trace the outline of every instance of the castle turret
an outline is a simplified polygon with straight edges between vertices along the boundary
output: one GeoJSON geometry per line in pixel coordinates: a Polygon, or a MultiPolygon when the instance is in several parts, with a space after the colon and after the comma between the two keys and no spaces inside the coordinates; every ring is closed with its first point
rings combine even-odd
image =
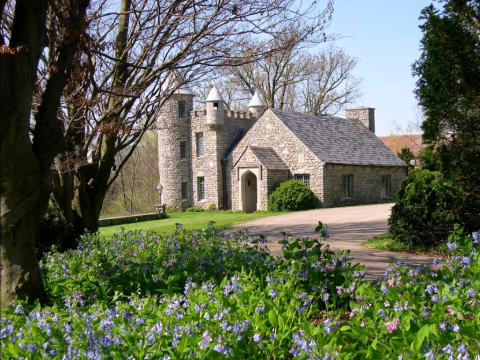
{"type": "MultiPolygon", "coordinates": [[[[193,109],[193,102],[194,94],[188,85],[184,84],[176,90],[173,93],[161,108],[157,121],[158,129],[158,145],[159,171],[160,183],[163,187],[162,198],[164,204],[177,208],[186,208],[190,206],[191,197],[190,164],[189,158],[192,147],[190,142],[190,114],[193,109]]],[[[167,81],[163,90],[166,92],[170,90],[168,86],[176,86],[167,81]]]]}
{"type": "Polygon", "coordinates": [[[257,91],[256,91],[248,105],[249,110],[255,118],[258,118],[262,116],[265,111],[267,107],[259,95],[257,91]]]}
{"type": "Polygon", "coordinates": [[[225,109],[225,101],[220,93],[216,87],[214,86],[211,90],[206,100],[206,121],[208,125],[224,125],[225,109]]]}

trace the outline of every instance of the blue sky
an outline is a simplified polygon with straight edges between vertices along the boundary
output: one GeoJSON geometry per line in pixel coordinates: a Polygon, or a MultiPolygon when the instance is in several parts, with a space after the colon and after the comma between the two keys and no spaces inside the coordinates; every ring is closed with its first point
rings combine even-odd
{"type": "Polygon", "coordinates": [[[376,134],[380,136],[397,132],[391,121],[397,122],[404,130],[409,123],[417,120],[416,100],[413,92],[416,80],[412,75],[411,64],[420,57],[420,42],[422,34],[418,26],[422,22],[418,19],[422,9],[432,3],[432,1],[420,0],[335,0],[332,24],[327,31],[346,37],[336,41],[336,46],[342,47],[348,55],[360,59],[359,63],[353,72],[355,76],[365,78],[362,86],[365,96],[358,105],[366,106],[375,108],[376,126],[376,134]]]}

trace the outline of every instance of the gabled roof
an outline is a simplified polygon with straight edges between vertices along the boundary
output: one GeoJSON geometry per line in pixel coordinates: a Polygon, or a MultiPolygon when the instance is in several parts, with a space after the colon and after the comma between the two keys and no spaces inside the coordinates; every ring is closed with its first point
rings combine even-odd
{"type": "Polygon", "coordinates": [[[300,113],[283,111],[275,109],[269,109],[273,114],[289,128],[297,138],[305,144],[322,162],[327,163],[351,165],[396,166],[406,167],[407,165],[401,160],[373,133],[368,130],[360,120],[354,119],[346,119],[329,116],[319,116],[300,113]]]}
{"type": "Polygon", "coordinates": [[[259,161],[266,169],[287,170],[289,169],[286,165],[276,153],[272,148],[267,147],[263,147],[249,146],[249,147],[255,155],[259,161]]]}

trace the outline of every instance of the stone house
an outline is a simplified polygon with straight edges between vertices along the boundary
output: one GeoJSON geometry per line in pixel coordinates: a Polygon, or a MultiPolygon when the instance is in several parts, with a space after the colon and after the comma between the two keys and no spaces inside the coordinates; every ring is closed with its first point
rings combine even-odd
{"type": "Polygon", "coordinates": [[[346,110],[346,119],[329,116],[318,116],[266,108],[258,93],[254,95],[249,105],[249,112],[245,113],[225,110],[225,101],[216,88],[212,89],[206,100],[206,108],[202,111],[193,111],[193,91],[185,84],[174,93],[161,110],[158,119],[158,141],[160,182],[163,187],[162,201],[168,206],[184,209],[193,206],[209,208],[242,210],[248,212],[267,209],[268,196],[279,183],[294,178],[303,182],[315,193],[318,207],[332,207],[362,204],[372,204],[392,201],[407,170],[406,164],[384,145],[375,134],[374,108],[360,107],[346,110]]]}

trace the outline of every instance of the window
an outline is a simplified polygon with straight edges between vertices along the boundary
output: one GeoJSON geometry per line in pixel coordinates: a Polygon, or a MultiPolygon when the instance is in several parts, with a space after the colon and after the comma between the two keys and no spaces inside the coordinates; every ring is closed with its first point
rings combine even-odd
{"type": "Polygon", "coordinates": [[[389,175],[383,175],[382,178],[382,196],[385,197],[391,197],[391,176],[389,175]]]}
{"type": "Polygon", "coordinates": [[[185,118],[186,113],[185,108],[185,101],[180,100],[179,102],[178,100],[179,117],[181,118],[185,118]]]}
{"type": "Polygon", "coordinates": [[[181,190],[182,200],[188,200],[188,183],[186,182],[182,182],[181,185],[181,190]]]}
{"type": "Polygon", "coordinates": [[[180,155],[181,159],[186,159],[187,157],[187,142],[185,141],[180,141],[180,155]]]}
{"type": "Polygon", "coordinates": [[[218,109],[219,107],[219,103],[214,103],[213,106],[214,109],[218,109]]]}
{"type": "Polygon", "coordinates": [[[198,132],[200,133],[196,133],[196,142],[197,152],[197,156],[203,156],[204,154],[204,147],[203,136],[203,132],[198,132]]]}
{"type": "Polygon", "coordinates": [[[204,177],[198,177],[197,180],[198,198],[198,200],[204,200],[205,198],[205,182],[204,177]]]}
{"type": "Polygon", "coordinates": [[[295,179],[303,183],[308,187],[310,187],[310,175],[308,174],[296,174],[295,177],[295,179]]]}
{"type": "Polygon", "coordinates": [[[353,174],[349,174],[351,175],[342,175],[342,197],[345,198],[352,198],[353,180],[353,174]]]}

